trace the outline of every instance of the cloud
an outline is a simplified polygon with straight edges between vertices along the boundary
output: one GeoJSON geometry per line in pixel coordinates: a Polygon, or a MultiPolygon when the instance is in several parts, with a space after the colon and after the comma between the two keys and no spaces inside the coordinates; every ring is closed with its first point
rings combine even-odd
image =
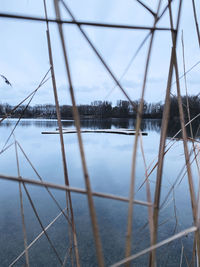
{"type": "Polygon", "coordinates": [[[165,81],[166,77],[160,76],[150,76],[148,79],[148,83],[154,83],[152,84],[161,83],[164,81],[165,81]]]}
{"type": "Polygon", "coordinates": [[[138,81],[134,80],[129,80],[125,79],[127,80],[122,80],[122,83],[125,88],[138,88],[138,86],[142,83],[140,82],[137,80],[138,81]]]}
{"type": "MultiPolygon", "coordinates": [[[[13,85],[12,92],[0,80],[1,101],[13,104],[18,102],[36,88],[45,73],[49,68],[49,61],[47,47],[45,24],[33,22],[1,19],[1,33],[3,37],[0,43],[0,73],[6,76],[13,85]]],[[[115,83],[79,31],[75,25],[64,25],[64,30],[66,41],[66,46],[69,58],[70,67],[77,103],[88,103],[92,101],[105,98],[109,91],[115,87],[115,83]]],[[[83,26],[84,29],[116,77],[119,79],[128,65],[136,50],[146,35],[147,31],[120,30],[83,26]]],[[[70,7],[78,20],[83,20],[138,25],[153,25],[153,17],[135,1],[131,1],[124,4],[122,0],[96,1],[86,0],[84,1],[69,1],[70,7]]],[[[163,31],[155,34],[145,95],[147,101],[159,101],[165,94],[171,50],[171,32],[163,31]]],[[[67,78],[57,26],[51,24],[50,29],[56,78],[60,103],[66,103],[70,102],[67,78]]],[[[140,97],[149,42],[148,40],[121,81],[123,86],[133,100],[140,97]]],[[[192,11],[192,3],[184,2],[181,24],[180,28],[184,30],[185,48],[187,65],[191,65],[198,60],[199,51],[192,11]]],[[[30,14],[40,16],[44,15],[42,2],[22,0],[13,2],[3,1],[0,8],[2,12],[30,14]]],[[[41,103],[54,102],[51,81],[39,90],[32,103],[41,103]]],[[[191,92],[198,90],[199,80],[199,74],[196,70],[191,77],[188,73],[188,82],[191,92]]],[[[126,98],[117,87],[107,99],[113,101],[126,98]]],[[[180,70],[182,65],[181,43],[178,39],[177,48],[177,56],[180,63],[180,70]]],[[[54,16],[52,1],[48,1],[48,11],[54,16]]],[[[169,25],[168,16],[162,18],[161,26],[169,25]]],[[[62,7],[63,18],[69,18],[62,7]]],[[[157,1],[153,1],[152,4],[155,9],[157,1]]]]}

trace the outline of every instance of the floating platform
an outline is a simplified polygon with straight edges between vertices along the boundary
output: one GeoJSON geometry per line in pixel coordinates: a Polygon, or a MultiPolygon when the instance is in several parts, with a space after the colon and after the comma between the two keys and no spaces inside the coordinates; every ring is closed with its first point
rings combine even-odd
{"type": "MultiPolygon", "coordinates": [[[[107,133],[114,134],[131,135],[135,135],[135,130],[129,129],[125,129],[121,128],[123,129],[98,129],[94,130],[90,129],[83,129],[82,128],[81,133],[107,133]]],[[[63,134],[70,134],[78,132],[75,130],[77,129],[63,129],[63,134]]],[[[48,131],[40,132],[43,134],[59,134],[59,131],[57,130],[55,131],[48,131]]],[[[143,135],[147,136],[149,134],[146,132],[140,132],[141,135],[143,135]]]]}

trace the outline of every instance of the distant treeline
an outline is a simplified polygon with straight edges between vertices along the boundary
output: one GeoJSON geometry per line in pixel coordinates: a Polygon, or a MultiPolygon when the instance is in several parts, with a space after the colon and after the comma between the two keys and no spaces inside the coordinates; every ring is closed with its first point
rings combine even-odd
{"type": "MultiPolygon", "coordinates": [[[[116,106],[112,106],[112,103],[107,101],[95,101],[88,105],[79,105],[78,107],[79,113],[81,117],[96,118],[135,118],[137,114],[137,110],[140,103],[140,100],[134,101],[132,106],[128,101],[118,100],[116,106]]],[[[56,109],[54,105],[50,104],[30,106],[22,105],[13,112],[11,111],[14,107],[8,104],[0,104],[0,115],[1,117],[7,114],[14,118],[22,116],[24,118],[49,118],[53,119],[56,118],[56,109]]],[[[164,105],[160,102],[156,103],[147,103],[145,100],[143,111],[143,118],[155,118],[157,119],[162,118],[162,114],[164,109],[164,105]]],[[[188,96],[188,102],[190,113],[191,118],[197,115],[200,111],[200,96],[188,96]]],[[[171,97],[170,112],[170,119],[175,119],[179,117],[178,102],[177,97],[173,96],[175,97],[171,97]]],[[[72,106],[68,105],[61,105],[60,108],[61,118],[63,119],[72,118],[72,106]]],[[[187,112],[187,98],[182,96],[183,107],[186,119],[188,119],[187,112]]]]}

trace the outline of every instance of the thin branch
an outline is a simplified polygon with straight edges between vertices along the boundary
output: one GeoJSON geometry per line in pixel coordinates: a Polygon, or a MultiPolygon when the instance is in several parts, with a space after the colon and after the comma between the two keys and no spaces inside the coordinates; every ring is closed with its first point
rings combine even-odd
{"type": "Polygon", "coordinates": [[[155,18],[157,14],[156,13],[151,10],[153,9],[151,9],[144,3],[140,0],[135,0],[141,5],[147,10],[148,10],[155,18]]]}
{"type": "MultiPolygon", "coordinates": [[[[29,264],[29,258],[27,246],[27,235],[25,221],[24,211],[23,202],[22,190],[21,186],[21,182],[19,182],[19,187],[20,203],[20,208],[22,221],[23,235],[24,242],[25,254],[26,265],[27,267],[31,266],[29,264]]],[[[17,166],[18,175],[19,179],[21,177],[20,174],[19,160],[17,146],[16,139],[15,141],[15,150],[17,166]]]]}
{"type": "MultiPolygon", "coordinates": [[[[86,194],[87,194],[87,191],[83,189],[79,188],[71,187],[65,185],[61,185],[47,182],[34,180],[33,179],[29,179],[22,177],[10,176],[2,174],[0,174],[0,179],[3,179],[17,182],[21,181],[25,183],[26,184],[30,184],[38,186],[47,187],[60,190],[66,191],[70,191],[75,193],[86,194]]],[[[106,198],[109,199],[118,200],[124,202],[128,202],[129,200],[130,199],[122,196],[118,196],[111,194],[107,194],[99,192],[92,192],[92,195],[98,197],[106,198]]],[[[152,203],[150,203],[143,201],[138,200],[134,200],[133,203],[140,205],[147,206],[152,206],[152,203]]]]}
{"type": "Polygon", "coordinates": [[[48,241],[56,256],[61,265],[62,265],[62,261],[58,253],[49,236],[45,230],[45,229],[41,220],[36,209],[34,204],[32,200],[25,184],[24,183],[23,181],[23,186],[29,201],[31,206],[38,221],[40,226],[44,232],[45,235],[48,241]]]}
{"type": "MultiPolygon", "coordinates": [[[[145,173],[146,189],[147,201],[150,203],[152,203],[151,196],[150,183],[149,183],[147,167],[145,156],[143,145],[142,136],[140,133],[140,144],[142,155],[143,160],[145,169],[145,173]]],[[[150,235],[151,245],[153,245],[153,233],[154,231],[153,226],[154,228],[153,221],[153,211],[152,207],[148,207],[148,215],[149,225],[150,235]]]]}
{"type": "MultiPolygon", "coordinates": [[[[55,75],[53,58],[51,45],[51,41],[48,20],[46,24],[47,32],[46,30],[47,36],[48,49],[49,55],[49,59],[51,67],[52,85],[53,86],[54,98],[56,106],[56,111],[58,124],[59,128],[60,144],[62,157],[63,169],[64,173],[65,185],[69,186],[69,181],[68,174],[66,157],[65,150],[62,127],[60,109],[58,97],[55,75]]],[[[73,209],[70,191],[66,191],[66,195],[67,211],[69,215],[69,209],[70,207],[71,221],[72,231],[72,235],[71,237],[71,232],[69,233],[70,243],[72,242],[72,237],[73,235],[73,239],[75,251],[76,263],[77,267],[81,266],[80,265],[79,255],[78,248],[78,244],[77,240],[75,224],[74,219],[73,209]]],[[[46,5],[46,0],[43,1],[44,5],[45,16],[47,20],[49,18],[48,17],[46,5]]],[[[73,267],[73,261],[71,255],[71,261],[73,267]]]]}
{"type": "Polygon", "coordinates": [[[30,104],[36,93],[43,84],[47,82],[45,81],[48,81],[48,79],[45,80],[45,79],[48,74],[50,70],[50,68],[45,75],[37,88],[31,96],[30,100],[29,101],[23,110],[20,116],[12,130],[5,143],[1,151],[0,150],[0,154],[2,150],[4,150],[5,147],[9,141],[15,130],[20,121],[24,114],[30,104]]]}
{"type": "MultiPolygon", "coordinates": [[[[27,247],[27,250],[33,246],[36,242],[45,232],[46,231],[52,226],[63,213],[64,211],[65,213],[66,208],[64,209],[49,223],[42,232],[38,235],[37,236],[27,247]]],[[[25,249],[16,259],[12,261],[12,263],[8,266],[10,267],[14,265],[25,253],[25,249]]]]}
{"type": "Polygon", "coordinates": [[[0,13],[0,17],[5,18],[13,19],[26,20],[42,22],[46,22],[60,24],[70,24],[80,26],[91,26],[95,27],[114,28],[120,29],[137,30],[148,30],[152,31],[156,30],[161,31],[173,31],[173,29],[165,27],[149,27],[145,26],[131,25],[115,24],[101,23],[93,22],[68,20],[54,19],[45,19],[47,18],[29,16],[4,13],[0,13]]]}
{"type": "MultiPolygon", "coordinates": [[[[174,60],[173,64],[174,64],[175,73],[177,82],[177,90],[178,104],[180,120],[182,130],[183,142],[184,151],[185,157],[185,161],[187,169],[188,179],[189,188],[190,192],[191,204],[192,206],[193,218],[195,225],[198,225],[197,212],[197,205],[196,200],[194,187],[191,168],[189,161],[189,154],[187,144],[187,135],[186,130],[184,126],[185,124],[184,119],[184,115],[182,103],[180,88],[180,84],[178,79],[179,75],[177,59],[176,50],[175,51],[174,60]]],[[[199,230],[195,233],[197,248],[198,260],[200,264],[200,234],[199,230]]],[[[173,25],[173,19],[172,17],[171,10],[169,7],[170,23],[172,27],[173,25]]],[[[174,40],[172,37],[173,44],[174,46],[174,40]]]]}
{"type": "Polygon", "coordinates": [[[129,262],[149,252],[165,245],[177,239],[181,238],[181,237],[190,234],[188,233],[192,233],[198,230],[196,226],[193,226],[174,235],[173,236],[166,239],[162,241],[157,243],[157,244],[152,246],[137,253],[118,262],[110,266],[111,267],[117,267],[129,262]]]}
{"type": "MultiPolygon", "coordinates": [[[[145,70],[144,75],[142,89],[141,99],[137,114],[136,125],[136,131],[134,144],[133,151],[132,159],[131,176],[130,181],[129,202],[128,212],[127,227],[126,243],[125,252],[125,256],[127,257],[130,255],[131,251],[132,230],[133,216],[133,204],[135,185],[135,178],[136,164],[137,150],[138,140],[140,129],[142,118],[142,114],[144,101],[144,97],[146,86],[147,78],[149,67],[149,63],[150,61],[153,44],[154,36],[154,32],[152,32],[152,33],[148,50],[148,54],[147,54],[145,70]]],[[[157,14],[158,15],[160,9],[161,1],[162,0],[159,0],[157,10],[157,14]]],[[[158,21],[157,20],[157,16],[156,17],[154,21],[154,27],[155,27],[158,21]]],[[[128,263],[127,266],[131,266],[128,263]]]]}
{"type": "Polygon", "coordinates": [[[10,144],[2,150],[0,151],[0,155],[3,153],[12,146],[14,145],[14,142],[10,144]]]}
{"type": "MultiPolygon", "coordinates": [[[[129,62],[123,73],[120,77],[118,81],[121,82],[123,78],[124,77],[131,66],[134,60],[146,42],[151,35],[152,33],[153,32],[149,32],[145,37],[139,46],[129,62]]],[[[104,98],[104,101],[110,96],[117,87],[117,85],[115,85],[107,94],[104,98]]]]}
{"type": "MultiPolygon", "coordinates": [[[[161,191],[162,177],[163,168],[165,151],[165,145],[167,133],[167,129],[169,117],[170,105],[170,94],[172,81],[173,69],[173,64],[177,39],[177,33],[176,33],[172,35],[173,45],[171,53],[171,56],[169,70],[167,85],[164,110],[162,119],[161,134],[160,138],[158,165],[156,179],[156,185],[154,199],[154,213],[153,217],[154,221],[154,238],[153,243],[155,244],[157,240],[157,234],[158,218],[159,214],[160,198],[161,191]]],[[[182,0],[179,1],[178,12],[176,27],[177,32],[179,28],[179,27],[181,11],[182,4],[182,0]]],[[[154,249],[150,255],[150,259],[149,262],[150,266],[154,266],[156,261],[156,254],[154,249]]],[[[171,3],[169,0],[169,8],[167,9],[171,10],[171,3]]],[[[170,25],[173,26],[173,24],[170,25]]]]}
{"type": "MultiPolygon", "coordinates": [[[[39,174],[36,169],[33,165],[32,163],[26,154],[22,147],[19,143],[18,141],[17,144],[19,147],[24,156],[31,167],[36,175],[42,183],[43,181],[43,180],[41,176],[39,174]]],[[[62,210],[63,210],[58,202],[55,198],[53,194],[51,192],[47,186],[45,186],[45,188],[52,199],[60,211],[62,212],[62,210]]],[[[63,211],[63,214],[65,218],[71,227],[72,227],[70,219],[63,211]]]]}
{"type": "Polygon", "coordinates": [[[195,23],[197,35],[199,44],[199,48],[200,46],[200,34],[198,22],[197,15],[196,11],[195,0],[192,0],[192,2],[194,17],[195,23]]]}
{"type": "MultiPolygon", "coordinates": [[[[62,26],[61,24],[58,24],[58,28],[60,37],[64,59],[65,64],[65,68],[69,84],[69,89],[72,103],[73,107],[73,114],[75,122],[77,133],[79,148],[80,153],[85,183],[89,208],[92,225],[93,233],[98,261],[99,266],[102,267],[104,266],[104,261],[101,243],[99,232],[96,215],[95,208],[92,196],[92,192],[89,175],[86,163],[85,155],[82,138],[80,128],[80,120],[78,110],[76,104],[73,86],[71,77],[71,73],[69,65],[68,57],[65,42],[62,26]]],[[[58,1],[54,0],[54,5],[56,16],[59,20],[60,18],[60,10],[58,1]]],[[[67,5],[64,6],[67,8],[67,5]]]]}

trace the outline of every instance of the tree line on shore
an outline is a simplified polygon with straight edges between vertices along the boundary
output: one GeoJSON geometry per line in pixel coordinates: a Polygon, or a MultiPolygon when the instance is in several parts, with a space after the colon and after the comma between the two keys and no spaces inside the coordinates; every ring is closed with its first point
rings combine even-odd
{"type": "MultiPolygon", "coordinates": [[[[140,102],[139,100],[134,101],[132,106],[128,101],[122,100],[118,100],[116,105],[112,107],[112,103],[108,101],[95,101],[88,105],[79,105],[78,110],[81,117],[96,118],[136,118],[137,112],[140,102]]],[[[30,106],[22,105],[13,112],[11,111],[14,107],[6,103],[7,104],[0,104],[0,116],[2,117],[7,114],[14,118],[22,116],[24,118],[48,118],[52,119],[56,118],[56,107],[51,104],[40,105],[30,106]]],[[[154,103],[148,103],[144,100],[143,118],[153,118],[158,119],[162,118],[164,108],[164,104],[160,102],[154,103]]],[[[182,98],[183,106],[185,117],[188,120],[187,104],[189,106],[190,114],[191,119],[200,112],[200,97],[192,95],[187,98],[184,95],[182,98]]],[[[172,96],[170,103],[170,119],[177,119],[179,116],[178,101],[176,96],[172,96]]],[[[61,118],[64,119],[72,118],[72,106],[68,105],[61,105],[60,108],[61,118]]]]}

